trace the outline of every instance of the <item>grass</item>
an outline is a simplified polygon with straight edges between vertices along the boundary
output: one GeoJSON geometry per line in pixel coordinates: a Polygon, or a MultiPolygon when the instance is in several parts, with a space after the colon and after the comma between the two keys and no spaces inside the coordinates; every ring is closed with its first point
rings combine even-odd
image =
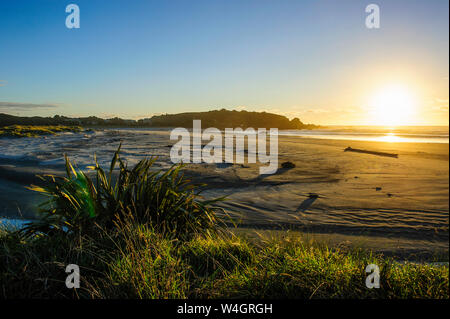
{"type": "Polygon", "coordinates": [[[218,210],[213,201],[204,201],[194,185],[182,177],[181,167],[175,166],[166,172],[152,169],[152,160],[144,160],[129,170],[120,158],[118,149],[107,173],[97,164],[92,167],[94,176],[75,170],[67,158],[67,177],[46,176],[47,186],[42,189],[31,187],[49,195],[49,201],[42,205],[41,219],[20,230],[0,228],[0,298],[449,298],[449,267],[423,264],[400,264],[388,258],[359,249],[332,249],[321,243],[315,243],[293,234],[277,238],[260,237],[258,241],[242,235],[237,236],[222,227],[216,215],[218,210]],[[80,267],[81,285],[80,289],[67,289],[65,267],[69,264],[76,264],[80,267]],[[365,285],[366,276],[365,269],[368,264],[376,264],[380,269],[380,289],[368,289],[365,285]]]}
{"type": "Polygon", "coordinates": [[[36,126],[14,125],[8,126],[0,127],[0,137],[35,137],[45,135],[53,135],[64,132],[79,132],[83,130],[80,126],[60,126],[62,125],[54,126],[36,126]]]}
{"type": "Polygon", "coordinates": [[[448,266],[438,266],[411,264],[398,264],[388,259],[358,250],[350,251],[332,250],[319,245],[305,244],[300,237],[280,240],[270,240],[257,244],[240,237],[221,235],[197,236],[185,241],[166,238],[149,227],[125,221],[113,232],[99,228],[95,238],[87,236],[72,238],[58,234],[50,238],[46,236],[24,239],[15,233],[3,232],[0,236],[0,298],[7,298],[315,298],[449,298],[448,266]],[[74,290],[65,288],[65,265],[74,263],[80,266],[81,288],[74,290]],[[365,285],[365,267],[371,263],[379,265],[381,277],[379,289],[368,289],[365,285]]]}

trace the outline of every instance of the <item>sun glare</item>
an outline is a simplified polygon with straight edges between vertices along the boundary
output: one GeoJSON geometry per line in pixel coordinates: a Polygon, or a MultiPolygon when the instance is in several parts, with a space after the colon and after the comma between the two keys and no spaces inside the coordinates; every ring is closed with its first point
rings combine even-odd
{"type": "Polygon", "coordinates": [[[406,87],[398,85],[392,85],[381,90],[374,95],[370,101],[369,106],[369,110],[370,122],[375,125],[390,126],[409,125],[415,112],[415,101],[411,92],[406,87]]]}

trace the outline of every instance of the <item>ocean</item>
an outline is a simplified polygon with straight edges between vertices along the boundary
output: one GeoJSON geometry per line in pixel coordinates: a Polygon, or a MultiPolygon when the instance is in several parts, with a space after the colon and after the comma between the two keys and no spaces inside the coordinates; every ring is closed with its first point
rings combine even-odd
{"type": "Polygon", "coordinates": [[[321,129],[313,130],[281,130],[278,135],[294,136],[312,138],[340,140],[354,140],[367,141],[388,142],[393,143],[398,142],[421,143],[449,143],[449,126],[413,126],[392,128],[390,127],[356,126],[330,126],[321,129]]]}

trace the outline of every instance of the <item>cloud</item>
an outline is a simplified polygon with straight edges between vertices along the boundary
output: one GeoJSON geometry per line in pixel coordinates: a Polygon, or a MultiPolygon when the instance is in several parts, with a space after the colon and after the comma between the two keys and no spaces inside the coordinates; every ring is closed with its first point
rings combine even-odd
{"type": "Polygon", "coordinates": [[[0,109],[8,109],[27,110],[36,109],[55,108],[59,106],[55,104],[41,104],[27,103],[7,102],[0,102],[0,109]]]}
{"type": "Polygon", "coordinates": [[[6,80],[0,80],[0,87],[4,86],[8,83],[7,82],[6,80]]]}

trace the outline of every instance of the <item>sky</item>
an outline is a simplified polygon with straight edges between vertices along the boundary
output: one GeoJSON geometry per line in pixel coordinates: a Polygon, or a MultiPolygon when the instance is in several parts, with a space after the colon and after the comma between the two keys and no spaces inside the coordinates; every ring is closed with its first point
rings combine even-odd
{"type": "Polygon", "coordinates": [[[27,116],[52,116],[56,114],[70,116],[85,116],[94,115],[106,118],[117,116],[131,119],[146,118],[156,114],[223,109],[274,112],[291,118],[298,117],[304,122],[327,125],[374,125],[388,123],[389,118],[399,125],[449,125],[449,0],[330,1],[314,0],[207,0],[136,1],[72,0],[1,0],[0,5],[0,113],[27,116]],[[80,9],[80,29],[66,28],[66,5],[76,3],[80,9]],[[376,3],[380,9],[380,29],[366,28],[366,5],[376,3]],[[390,100],[410,103],[406,108],[397,108],[390,100]]]}

